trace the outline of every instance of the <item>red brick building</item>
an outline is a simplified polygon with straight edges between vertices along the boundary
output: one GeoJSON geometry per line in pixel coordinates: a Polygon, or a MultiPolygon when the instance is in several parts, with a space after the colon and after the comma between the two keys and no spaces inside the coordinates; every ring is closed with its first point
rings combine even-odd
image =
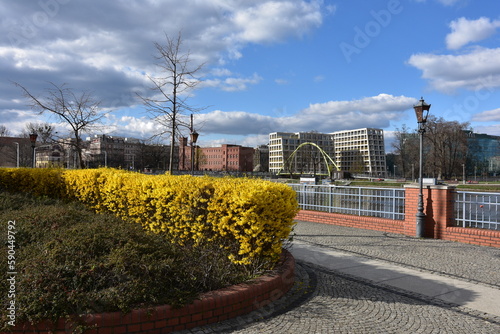
{"type": "MultiPolygon", "coordinates": [[[[255,149],[249,147],[245,147],[238,145],[224,144],[220,147],[200,147],[196,146],[194,157],[194,170],[219,171],[230,171],[249,172],[253,171],[253,161],[255,149]]],[[[180,138],[179,145],[179,170],[191,170],[191,147],[188,143],[188,138],[180,138]]]]}

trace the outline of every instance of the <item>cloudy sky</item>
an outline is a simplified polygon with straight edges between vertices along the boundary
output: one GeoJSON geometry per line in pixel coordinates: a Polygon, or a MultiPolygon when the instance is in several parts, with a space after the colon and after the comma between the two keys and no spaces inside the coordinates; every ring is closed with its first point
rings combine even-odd
{"type": "Polygon", "coordinates": [[[76,91],[90,91],[108,113],[104,132],[116,135],[145,138],[159,131],[157,124],[149,118],[137,96],[152,94],[148,77],[157,75],[154,42],[165,44],[165,35],[176,37],[181,30],[184,50],[189,51],[193,65],[206,63],[200,73],[202,83],[189,96],[189,104],[202,109],[194,118],[201,146],[229,143],[253,146],[267,143],[269,132],[282,131],[296,132],[313,130],[327,132],[367,127],[383,128],[389,140],[392,131],[404,125],[415,129],[416,121],[412,106],[421,96],[432,105],[431,113],[444,119],[470,123],[476,132],[500,135],[500,2],[489,0],[228,0],[120,0],[113,1],[88,0],[0,0],[0,122],[15,135],[20,133],[27,122],[57,122],[51,118],[33,113],[15,82],[20,83],[36,95],[42,97],[50,82],[59,85],[65,84],[76,91]]]}

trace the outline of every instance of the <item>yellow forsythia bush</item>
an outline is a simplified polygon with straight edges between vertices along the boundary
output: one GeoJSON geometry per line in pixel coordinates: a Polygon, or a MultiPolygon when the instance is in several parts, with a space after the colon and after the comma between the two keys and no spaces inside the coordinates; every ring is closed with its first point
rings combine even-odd
{"type": "Polygon", "coordinates": [[[197,243],[208,241],[218,243],[223,247],[233,244],[231,259],[234,263],[249,264],[255,259],[276,260],[281,253],[282,242],[287,239],[293,226],[293,219],[297,212],[298,206],[295,193],[289,186],[258,179],[201,177],[160,175],[155,176],[105,168],[100,169],[72,170],[26,169],[16,174],[16,169],[0,169],[0,187],[8,190],[25,191],[29,188],[28,184],[37,184],[33,191],[38,195],[66,196],[71,199],[77,199],[99,212],[110,211],[123,218],[129,219],[156,233],[161,233],[181,244],[191,241],[197,243]]]}
{"type": "Polygon", "coordinates": [[[65,196],[66,190],[62,177],[62,169],[43,169],[21,168],[0,168],[0,190],[5,190],[13,192],[30,193],[36,196],[50,196],[60,198],[65,196]]]}

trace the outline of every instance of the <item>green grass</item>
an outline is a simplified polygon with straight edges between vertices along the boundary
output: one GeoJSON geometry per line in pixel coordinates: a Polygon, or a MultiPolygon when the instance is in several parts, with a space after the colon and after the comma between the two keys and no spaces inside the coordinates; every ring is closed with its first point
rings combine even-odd
{"type": "Polygon", "coordinates": [[[465,184],[467,185],[460,184],[456,185],[458,190],[482,191],[489,192],[500,192],[500,183],[482,183],[484,184],[478,183],[480,184],[465,184]]]}
{"type": "MultiPolygon", "coordinates": [[[[464,185],[460,183],[451,183],[448,185],[455,186],[459,190],[464,190],[490,192],[500,192],[500,182],[484,182],[486,183],[468,184],[464,185]]],[[[384,187],[399,188],[405,185],[410,184],[417,184],[413,182],[400,182],[380,181],[376,182],[368,181],[352,181],[349,186],[364,187],[384,187]]],[[[445,181],[444,184],[448,184],[445,181]]]]}
{"type": "Polygon", "coordinates": [[[362,187],[387,187],[396,188],[401,187],[406,184],[410,184],[407,182],[397,182],[379,181],[375,182],[369,181],[354,181],[349,185],[353,186],[362,187]]]}

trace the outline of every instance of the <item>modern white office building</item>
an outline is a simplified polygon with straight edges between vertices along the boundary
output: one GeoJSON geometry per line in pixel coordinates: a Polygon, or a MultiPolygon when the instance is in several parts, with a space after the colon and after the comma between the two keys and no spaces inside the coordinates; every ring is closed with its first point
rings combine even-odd
{"type": "Polygon", "coordinates": [[[375,177],[386,177],[386,159],[383,130],[372,128],[363,128],[361,129],[349,130],[334,132],[333,137],[335,148],[335,160],[340,169],[349,172],[353,174],[364,175],[375,177]]]}
{"type": "Polygon", "coordinates": [[[285,132],[275,132],[269,134],[269,170],[273,173],[288,172],[310,174],[327,174],[326,165],[318,149],[310,145],[306,145],[299,149],[293,157],[289,158],[292,154],[302,143],[313,143],[320,147],[335,163],[341,171],[349,172],[353,174],[377,177],[386,177],[386,162],[383,129],[364,128],[330,133],[306,132],[291,133],[285,132]]]}

